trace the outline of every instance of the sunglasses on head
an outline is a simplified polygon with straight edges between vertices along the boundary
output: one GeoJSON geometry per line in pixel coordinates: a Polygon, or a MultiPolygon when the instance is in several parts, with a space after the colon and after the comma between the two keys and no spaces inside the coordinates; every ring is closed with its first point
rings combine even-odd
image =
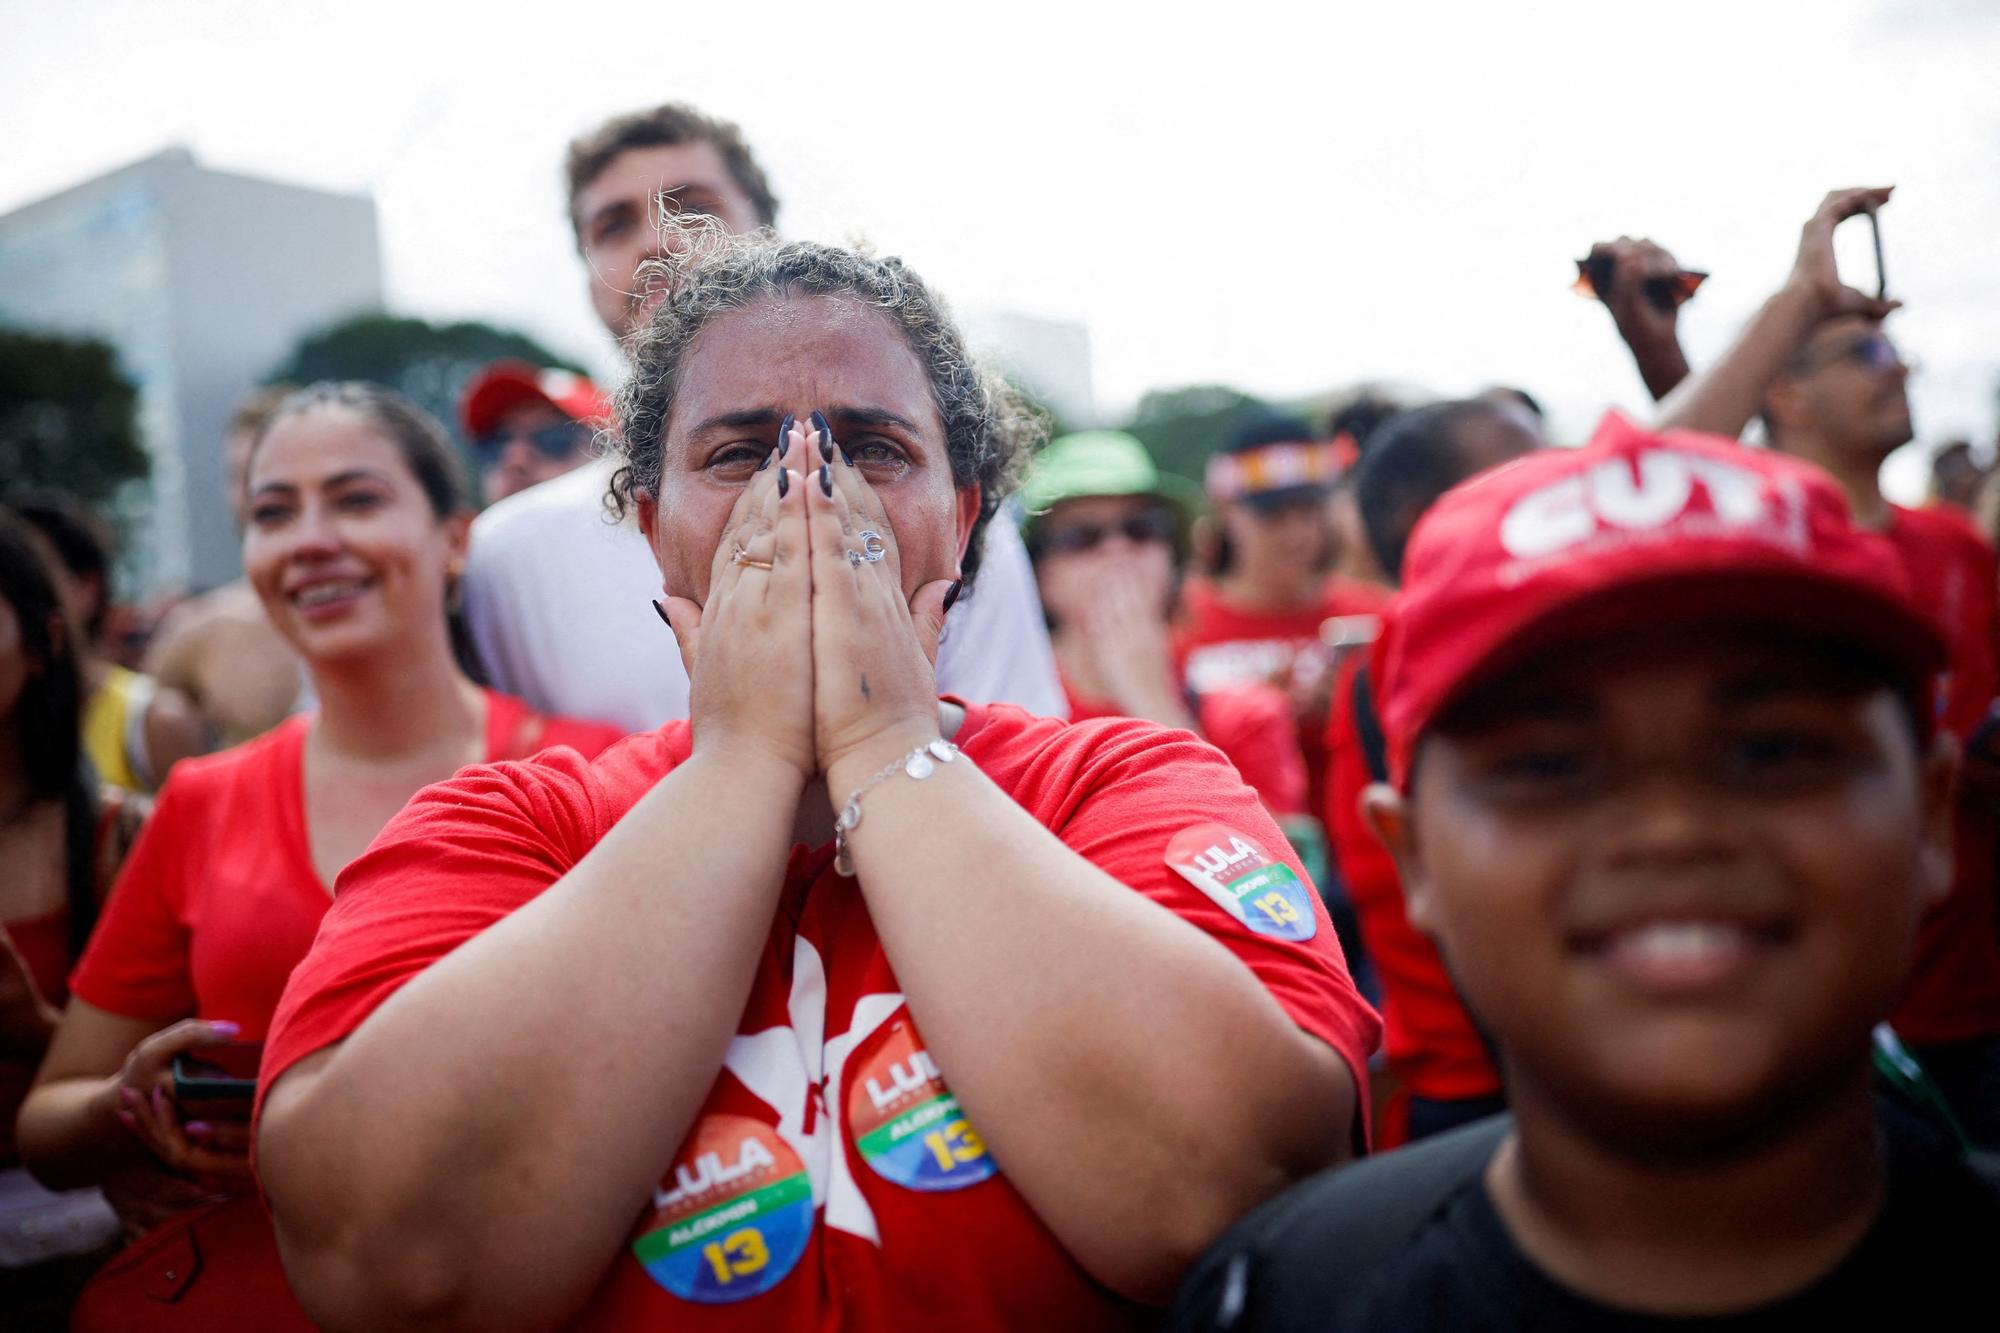
{"type": "Polygon", "coordinates": [[[494,431],[473,440],[473,448],[481,467],[487,467],[496,464],[509,443],[516,438],[524,439],[542,456],[553,461],[565,459],[577,450],[590,436],[590,430],[579,422],[561,422],[529,431],[515,430],[494,431]]]}
{"type": "Polygon", "coordinates": [[[1116,524],[1072,524],[1046,532],[1038,544],[1045,554],[1077,554],[1095,549],[1111,536],[1118,535],[1135,544],[1172,541],[1177,531],[1177,525],[1172,515],[1162,510],[1151,510],[1133,515],[1116,524]]]}

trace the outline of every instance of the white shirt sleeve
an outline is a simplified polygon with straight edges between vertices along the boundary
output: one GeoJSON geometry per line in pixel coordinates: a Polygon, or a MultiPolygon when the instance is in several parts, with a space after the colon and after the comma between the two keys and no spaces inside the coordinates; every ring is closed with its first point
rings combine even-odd
{"type": "Polygon", "coordinates": [[[1067,704],[1055,667],[1048,631],[1027,552],[1011,515],[1004,507],[986,527],[983,559],[977,579],[948,617],[937,664],[939,690],[975,703],[1008,702],[1043,716],[1067,717],[1067,704]]]}

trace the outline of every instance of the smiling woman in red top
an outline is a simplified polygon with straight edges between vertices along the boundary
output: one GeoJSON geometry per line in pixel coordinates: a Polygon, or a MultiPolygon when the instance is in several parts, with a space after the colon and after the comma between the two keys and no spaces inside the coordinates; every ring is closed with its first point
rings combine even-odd
{"type": "Polygon", "coordinates": [[[320,385],[289,398],[262,432],[250,460],[245,569],[269,616],[306,664],[321,707],[239,747],[174,768],[71,982],[72,997],[20,1120],[20,1148],[30,1168],[49,1185],[103,1184],[133,1232],[156,1230],[102,1273],[78,1309],[78,1327],[151,1327],[170,1315],[179,1327],[279,1327],[305,1322],[288,1295],[248,1169],[245,1114],[206,1103],[197,1114],[176,1107],[170,1067],[175,1054],[224,1041],[261,1041],[288,975],[313,940],[337,873],[417,790],[477,761],[525,756],[549,744],[595,753],[616,737],[610,728],[539,718],[518,701],[478,688],[453,661],[445,612],[449,585],[462,559],[468,520],[454,456],[438,425],[396,394],[363,385],[320,385]]]}
{"type": "Polygon", "coordinates": [[[934,296],[903,264],[818,245],[707,236],[639,337],[617,424],[631,464],[622,486],[654,548],[692,686],[691,718],[627,740],[598,759],[479,768],[420,796],[342,878],[339,899],[274,1020],[258,1138],[260,1170],[296,1291],[326,1327],[810,1329],[1092,1329],[1144,1322],[1202,1243],[1255,1200],[1357,1145],[1360,1072],[1377,1024],[1351,985],[1323,911],[1256,797],[1206,744],[1129,718],[1070,724],[937,697],[932,668],[938,637],[1024,432],[1008,391],[978,371],[934,296]]]}

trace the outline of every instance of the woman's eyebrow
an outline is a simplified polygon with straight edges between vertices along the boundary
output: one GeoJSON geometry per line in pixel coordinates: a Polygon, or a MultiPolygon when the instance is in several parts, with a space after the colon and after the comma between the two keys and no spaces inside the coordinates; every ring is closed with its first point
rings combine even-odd
{"type": "Polygon", "coordinates": [[[774,427],[780,419],[780,414],[773,408],[756,408],[715,415],[702,421],[691,430],[690,434],[697,435],[714,430],[756,427],[774,427]]]}
{"type": "Polygon", "coordinates": [[[893,427],[914,433],[919,429],[915,423],[900,415],[882,408],[854,406],[835,406],[828,410],[827,416],[845,423],[860,426],[893,427]]]}

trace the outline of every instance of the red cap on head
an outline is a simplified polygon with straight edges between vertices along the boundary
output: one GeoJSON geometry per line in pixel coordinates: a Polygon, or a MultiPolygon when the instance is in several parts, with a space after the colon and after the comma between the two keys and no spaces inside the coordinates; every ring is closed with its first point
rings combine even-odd
{"type": "Polygon", "coordinates": [[[1685,432],[1650,433],[1612,412],[1585,448],[1540,450],[1448,492],[1417,525],[1408,546],[1402,589],[1392,605],[1376,648],[1378,704],[1394,782],[1406,786],[1417,739],[1467,687],[1555,641],[1625,628],[1726,618],[1782,625],[1862,643],[1924,684],[1944,664],[1945,648],[1938,627],[1917,608],[1899,556],[1886,539],[1856,527],[1838,485],[1811,464],[1727,439],[1685,432]]]}
{"type": "Polygon", "coordinates": [[[589,379],[565,370],[540,368],[522,360],[499,360],[484,367],[467,382],[460,399],[459,419],[466,436],[475,439],[490,432],[501,417],[524,401],[542,402],[576,421],[596,427],[608,421],[611,409],[609,400],[589,379]]]}

